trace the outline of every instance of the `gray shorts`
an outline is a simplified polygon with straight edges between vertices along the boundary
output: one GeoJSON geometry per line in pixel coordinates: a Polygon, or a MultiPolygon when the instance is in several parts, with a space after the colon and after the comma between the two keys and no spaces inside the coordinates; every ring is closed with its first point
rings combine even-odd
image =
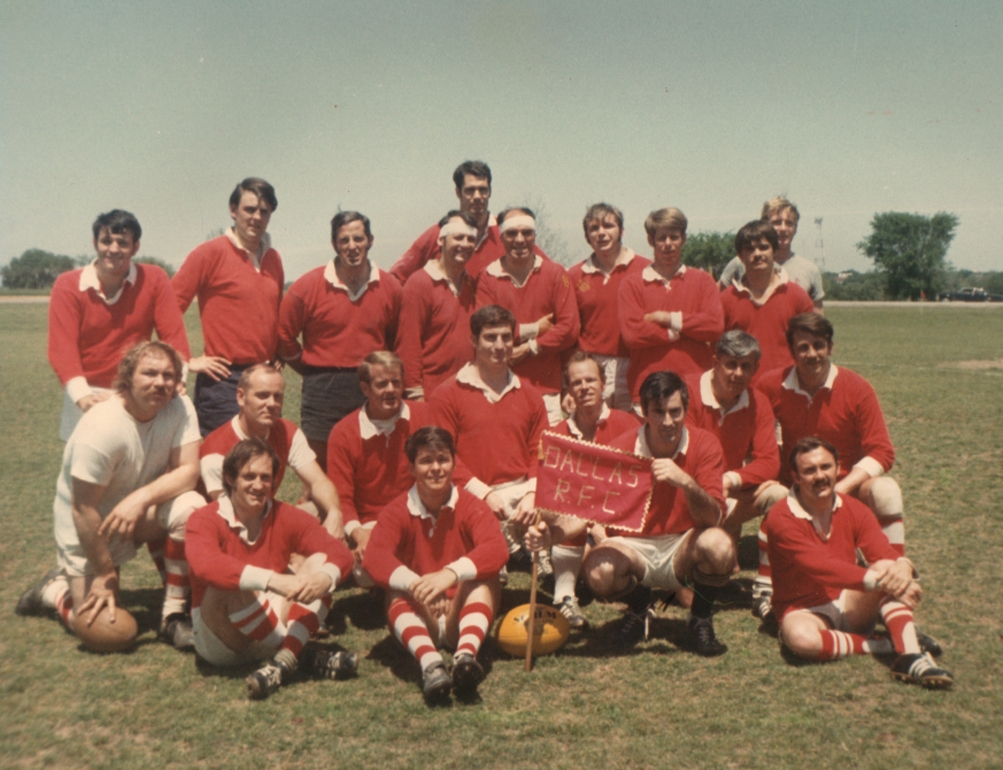
{"type": "Polygon", "coordinates": [[[304,374],[302,383],[301,428],[308,440],[326,442],[334,425],[344,417],[362,406],[366,400],[360,386],[357,370],[353,368],[309,368],[304,374]]]}

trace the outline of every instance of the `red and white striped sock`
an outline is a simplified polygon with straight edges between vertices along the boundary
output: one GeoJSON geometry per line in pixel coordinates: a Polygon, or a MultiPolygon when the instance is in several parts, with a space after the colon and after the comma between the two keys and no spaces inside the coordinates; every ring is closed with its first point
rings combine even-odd
{"type": "Polygon", "coordinates": [[[286,635],[280,647],[290,651],[297,659],[309,638],[316,634],[327,615],[331,602],[330,595],[307,605],[296,602],[291,605],[288,613],[286,635]]]}
{"type": "Polygon", "coordinates": [[[162,585],[166,586],[167,582],[167,571],[165,561],[165,542],[168,538],[147,542],[146,546],[150,556],[160,576],[162,585]]]}
{"type": "Polygon", "coordinates": [[[267,597],[260,593],[256,600],[247,606],[235,612],[229,614],[229,620],[236,629],[253,641],[265,643],[276,648],[281,647],[285,634],[285,630],[278,616],[271,607],[267,597]]]}
{"type": "Polygon", "coordinates": [[[818,657],[819,661],[838,660],[856,654],[869,654],[868,641],[863,635],[831,630],[819,630],[822,643],[822,648],[818,657]]]}
{"type": "Polygon", "coordinates": [[[886,597],[882,602],[879,609],[883,621],[891,636],[895,649],[899,654],[910,653],[917,653],[921,651],[917,638],[912,611],[902,603],[890,597],[886,597]]]}
{"type": "Polygon", "coordinates": [[[58,616],[66,628],[72,630],[74,617],[73,608],[73,601],[71,593],[67,587],[55,600],[55,607],[58,616]]]}
{"type": "Polygon", "coordinates": [[[168,537],[165,542],[164,548],[166,575],[165,597],[162,616],[167,617],[172,614],[185,612],[187,600],[190,593],[190,586],[189,567],[186,559],[184,542],[168,537]]]}
{"type": "Polygon", "coordinates": [[[476,657],[485,636],[490,628],[494,618],[491,607],[483,602],[468,602],[460,612],[458,621],[459,629],[459,637],[455,655],[468,654],[476,657]]]}
{"type": "Polygon", "coordinates": [[[407,598],[397,597],[390,605],[388,609],[388,618],[395,637],[405,646],[418,661],[423,672],[434,663],[443,661],[441,654],[437,651],[422,616],[421,610],[413,600],[407,598]]]}

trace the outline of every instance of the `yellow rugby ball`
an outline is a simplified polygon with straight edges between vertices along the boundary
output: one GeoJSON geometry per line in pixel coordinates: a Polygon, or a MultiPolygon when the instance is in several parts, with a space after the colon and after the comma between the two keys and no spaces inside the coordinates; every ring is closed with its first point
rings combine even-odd
{"type": "MultiPolygon", "coordinates": [[[[532,651],[534,656],[549,654],[563,646],[569,637],[570,629],[567,619],[554,606],[537,603],[535,610],[532,651]]],[[[528,636],[528,627],[530,604],[524,604],[509,611],[497,626],[496,637],[498,644],[506,653],[517,657],[525,655],[528,636]]]]}

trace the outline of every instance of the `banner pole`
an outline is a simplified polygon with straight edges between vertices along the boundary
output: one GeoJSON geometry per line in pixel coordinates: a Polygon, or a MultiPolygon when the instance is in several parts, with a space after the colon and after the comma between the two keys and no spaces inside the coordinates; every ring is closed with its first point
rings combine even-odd
{"type": "MultiPolygon", "coordinates": [[[[529,611],[529,615],[527,623],[527,641],[524,670],[529,673],[532,669],[533,646],[535,626],[535,618],[537,598],[537,587],[539,560],[539,551],[535,550],[532,555],[532,564],[530,594],[529,611]]],[[[540,515],[537,510],[535,525],[539,523],[540,519],[540,515]]]]}

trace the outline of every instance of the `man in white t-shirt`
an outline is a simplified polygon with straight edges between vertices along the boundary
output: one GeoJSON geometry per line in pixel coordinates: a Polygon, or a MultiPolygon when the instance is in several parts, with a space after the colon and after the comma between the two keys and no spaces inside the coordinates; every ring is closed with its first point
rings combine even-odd
{"type": "Polygon", "coordinates": [[[119,567],[135,556],[137,544],[166,538],[167,581],[160,635],[179,650],[193,646],[192,626],[186,608],[189,591],[188,568],[184,552],[184,528],[190,513],[206,503],[194,490],[199,474],[198,456],[200,441],[198,424],[191,401],[175,391],[183,367],[178,353],[166,343],[156,341],[137,344],[123,357],[116,382],[116,395],[87,411],[68,441],[57,486],[54,510],[58,567],[22,596],[15,611],[20,615],[34,614],[54,608],[70,630],[76,615],[86,613],[90,624],[106,605],[113,619],[119,600],[119,567]]]}
{"type": "MultiPolygon", "coordinates": [[[[761,220],[770,224],[777,233],[779,244],[774,253],[774,263],[778,270],[781,265],[790,278],[808,293],[813,302],[816,312],[822,313],[824,292],[821,271],[814,262],[794,253],[791,248],[793,239],[796,234],[800,215],[796,205],[783,196],[778,196],[764,203],[761,214],[761,220]]],[[[719,280],[720,289],[725,289],[736,280],[741,281],[744,274],[744,265],[737,255],[726,266],[719,280]]]]}

